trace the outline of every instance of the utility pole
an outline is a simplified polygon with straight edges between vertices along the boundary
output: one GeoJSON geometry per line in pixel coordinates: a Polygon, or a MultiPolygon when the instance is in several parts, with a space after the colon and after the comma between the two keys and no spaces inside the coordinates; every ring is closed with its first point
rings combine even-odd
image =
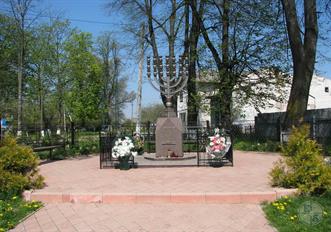
{"type": "Polygon", "coordinates": [[[143,72],[144,54],[144,41],[145,27],[144,22],[141,26],[140,48],[139,66],[138,77],[138,81],[137,100],[137,117],[136,128],[136,132],[140,133],[141,125],[141,108],[142,90],[142,80],[143,72]]]}

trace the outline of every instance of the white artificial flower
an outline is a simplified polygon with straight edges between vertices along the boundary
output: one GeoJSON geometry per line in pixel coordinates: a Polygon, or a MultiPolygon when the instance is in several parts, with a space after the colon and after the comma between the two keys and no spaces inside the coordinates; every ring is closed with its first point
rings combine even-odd
{"type": "Polygon", "coordinates": [[[115,145],[112,149],[112,156],[115,158],[117,158],[131,155],[132,153],[131,151],[134,146],[130,138],[126,137],[122,140],[120,137],[116,142],[115,140],[115,145]]]}

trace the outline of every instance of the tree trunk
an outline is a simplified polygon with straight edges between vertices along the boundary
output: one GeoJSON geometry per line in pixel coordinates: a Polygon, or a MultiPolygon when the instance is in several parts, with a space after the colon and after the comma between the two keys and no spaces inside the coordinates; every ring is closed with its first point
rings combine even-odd
{"type": "Polygon", "coordinates": [[[301,123],[307,108],[310,86],[315,64],[317,40],[318,36],[317,9],[316,11],[316,0],[304,0],[304,37],[302,41],[300,28],[297,15],[296,4],[295,0],[282,0],[283,7],[285,12],[286,22],[290,46],[293,59],[293,80],[285,118],[283,124],[283,129],[289,129],[292,125],[297,126],[301,123]]]}
{"type": "MultiPolygon", "coordinates": [[[[188,111],[187,120],[188,126],[196,126],[198,121],[198,110],[197,103],[195,99],[196,93],[197,95],[196,84],[196,66],[198,54],[197,53],[197,49],[198,41],[200,33],[200,29],[199,24],[197,20],[197,16],[194,14],[192,14],[192,24],[190,32],[189,41],[189,74],[187,86],[188,99],[187,102],[187,113],[188,111]]],[[[196,9],[197,5],[197,1],[195,0],[190,2],[192,3],[196,9]]],[[[201,15],[203,10],[203,9],[202,5],[199,10],[199,15],[201,15]]]]}
{"type": "MultiPolygon", "coordinates": [[[[170,55],[169,64],[169,69],[170,79],[172,79],[174,73],[173,72],[173,66],[174,68],[176,64],[173,64],[173,60],[170,58],[175,57],[175,30],[176,12],[176,0],[172,0],[172,12],[170,16],[169,23],[169,35],[168,39],[169,49],[169,57],[170,55]]],[[[177,99],[175,95],[171,100],[173,109],[177,112],[177,99]]]]}
{"type": "MultiPolygon", "coordinates": [[[[23,105],[22,92],[22,88],[23,82],[22,84],[23,74],[23,53],[24,47],[23,49],[23,44],[20,44],[20,46],[18,54],[18,103],[17,122],[17,135],[20,136],[22,132],[22,115],[23,105]]],[[[22,40],[21,43],[23,43],[22,40]]]]}
{"type": "MultiPolygon", "coordinates": [[[[146,1],[146,9],[148,20],[148,25],[149,35],[153,53],[153,56],[157,58],[159,56],[158,49],[156,41],[154,29],[153,24],[153,11],[152,6],[153,8],[153,4],[152,0],[148,0],[150,1],[146,1]]],[[[161,92],[160,94],[161,98],[164,106],[166,106],[166,98],[161,92]]],[[[159,78],[160,76],[161,70],[159,69],[158,68],[158,72],[159,78]]],[[[160,78],[160,82],[163,83],[163,82],[160,78]]]]}
{"type": "Polygon", "coordinates": [[[232,105],[232,97],[234,82],[232,78],[231,71],[229,65],[229,17],[230,3],[228,0],[224,0],[222,6],[223,10],[222,19],[222,42],[221,46],[222,52],[222,69],[218,71],[223,77],[219,80],[225,80],[220,82],[219,88],[221,99],[224,99],[221,104],[220,111],[221,126],[226,129],[231,129],[232,121],[231,107],[232,105]]]}
{"type": "Polygon", "coordinates": [[[141,108],[142,90],[142,86],[143,72],[144,54],[144,40],[145,28],[143,23],[141,26],[141,34],[140,43],[141,47],[139,64],[138,81],[137,100],[137,115],[136,128],[136,132],[140,133],[141,125],[141,108]]]}
{"type": "MultiPolygon", "coordinates": [[[[221,44],[222,54],[222,59],[213,43],[210,39],[201,16],[197,10],[196,6],[191,2],[190,6],[191,6],[193,13],[197,18],[202,34],[207,46],[212,54],[218,71],[219,79],[216,81],[220,82],[216,86],[218,93],[215,97],[219,100],[218,106],[214,106],[218,109],[212,109],[216,112],[220,112],[220,116],[216,117],[221,121],[214,123],[219,124],[226,129],[231,129],[231,124],[232,120],[231,113],[232,99],[232,95],[234,83],[233,76],[230,69],[229,64],[229,38],[228,34],[229,28],[229,17],[230,3],[228,0],[224,0],[222,6],[223,10],[222,19],[222,40],[221,44]]],[[[203,3],[205,2],[201,0],[200,7],[203,3]]]]}

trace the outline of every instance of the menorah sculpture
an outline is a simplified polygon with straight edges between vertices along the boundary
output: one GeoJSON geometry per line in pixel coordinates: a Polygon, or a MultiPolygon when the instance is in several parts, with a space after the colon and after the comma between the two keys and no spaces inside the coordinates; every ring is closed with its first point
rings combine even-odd
{"type": "Polygon", "coordinates": [[[153,57],[153,65],[150,64],[151,60],[150,57],[147,57],[147,75],[148,79],[153,87],[163,95],[166,97],[167,115],[169,117],[174,115],[174,111],[172,109],[172,101],[171,103],[172,98],[176,96],[179,92],[183,90],[187,83],[188,77],[188,59],[183,56],[179,56],[178,69],[178,75],[177,72],[177,66],[175,57],[166,56],[166,65],[165,67],[166,71],[166,75],[164,76],[164,72],[163,60],[161,56],[153,57]],[[151,79],[151,67],[153,67],[153,76],[151,79]]]}
{"type": "Polygon", "coordinates": [[[164,77],[164,71],[163,60],[161,56],[153,57],[153,65],[150,64],[151,60],[150,57],[147,57],[147,73],[148,79],[154,88],[166,97],[166,115],[157,119],[156,128],[156,158],[169,159],[176,159],[184,156],[182,149],[182,134],[183,128],[181,120],[177,117],[175,112],[172,107],[172,98],[176,96],[179,92],[183,90],[187,83],[188,77],[188,59],[183,56],[179,56],[178,69],[178,74],[177,71],[177,66],[175,57],[166,56],[166,74],[164,77]],[[151,67],[153,67],[153,78],[151,78],[151,67]]]}

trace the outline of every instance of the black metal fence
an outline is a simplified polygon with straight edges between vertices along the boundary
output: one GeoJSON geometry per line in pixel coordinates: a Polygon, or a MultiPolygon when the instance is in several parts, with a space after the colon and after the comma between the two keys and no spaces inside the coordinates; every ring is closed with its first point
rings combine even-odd
{"type": "MultiPolygon", "coordinates": [[[[132,160],[132,167],[167,167],[190,166],[204,166],[227,165],[233,165],[233,146],[231,145],[222,160],[217,160],[217,163],[211,156],[206,153],[206,148],[209,143],[209,138],[213,133],[210,128],[198,127],[186,127],[183,131],[183,151],[185,155],[183,159],[176,159],[154,160],[148,155],[155,153],[155,133],[156,125],[148,123],[141,126],[141,135],[144,139],[144,148],[145,154],[141,156],[138,156],[132,160]]],[[[112,157],[112,149],[116,138],[123,135],[130,136],[133,134],[134,130],[130,127],[121,126],[117,128],[116,133],[100,132],[100,168],[115,168],[118,164],[118,160],[112,157]]],[[[229,140],[232,140],[232,135],[229,132],[227,133],[229,140]]]]}

